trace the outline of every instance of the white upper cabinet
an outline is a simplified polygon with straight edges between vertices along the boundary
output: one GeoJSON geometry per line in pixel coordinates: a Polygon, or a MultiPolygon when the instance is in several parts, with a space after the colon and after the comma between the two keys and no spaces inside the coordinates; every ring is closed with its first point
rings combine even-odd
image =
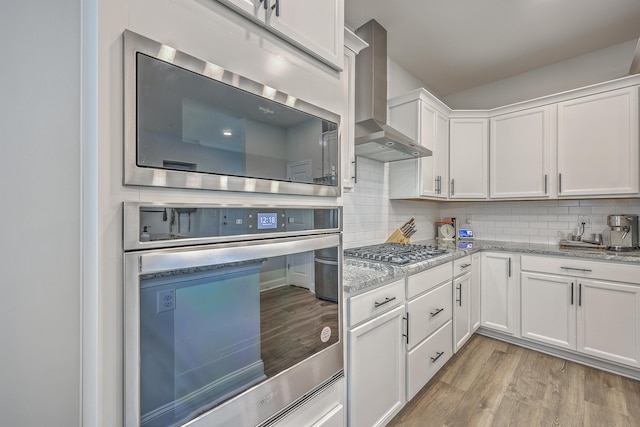
{"type": "Polygon", "coordinates": [[[344,190],[352,190],[357,179],[356,175],[357,169],[354,144],[355,128],[355,65],[356,55],[368,44],[351,31],[345,28],[344,31],[344,40],[345,44],[343,70],[342,77],[344,102],[344,106],[341,123],[342,177],[342,185],[344,190]]]}
{"type": "Polygon", "coordinates": [[[494,117],[490,119],[490,198],[543,198],[549,196],[551,126],[550,125],[550,106],[543,106],[494,117]]]}
{"type": "Polygon", "coordinates": [[[390,198],[448,198],[448,156],[449,130],[448,109],[424,89],[420,89],[389,101],[389,121],[392,126],[409,137],[413,138],[416,142],[432,151],[432,156],[393,162],[389,164],[390,184],[390,198]]]}
{"type": "Polygon", "coordinates": [[[570,197],[579,196],[637,194],[639,181],[638,160],[638,87],[627,87],[558,103],[558,195],[570,197]]]}
{"type": "Polygon", "coordinates": [[[449,191],[451,199],[485,199],[488,194],[488,120],[484,118],[450,118],[450,186],[449,191]]]}
{"type": "Polygon", "coordinates": [[[216,0],[244,14],[259,23],[264,24],[267,15],[268,5],[268,0],[216,0]]]}
{"type": "Polygon", "coordinates": [[[233,8],[298,47],[336,69],[342,69],[343,63],[344,35],[344,0],[327,0],[320,2],[309,0],[217,0],[220,2],[233,8]]]}

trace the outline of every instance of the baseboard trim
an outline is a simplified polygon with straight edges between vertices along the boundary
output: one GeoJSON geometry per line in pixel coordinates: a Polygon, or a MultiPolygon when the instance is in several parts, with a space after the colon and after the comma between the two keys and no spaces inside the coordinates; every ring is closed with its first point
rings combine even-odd
{"type": "Polygon", "coordinates": [[[589,356],[569,351],[548,346],[505,334],[481,327],[475,332],[481,335],[496,339],[526,348],[537,351],[591,367],[640,381],[640,370],[591,357],[589,356]]]}

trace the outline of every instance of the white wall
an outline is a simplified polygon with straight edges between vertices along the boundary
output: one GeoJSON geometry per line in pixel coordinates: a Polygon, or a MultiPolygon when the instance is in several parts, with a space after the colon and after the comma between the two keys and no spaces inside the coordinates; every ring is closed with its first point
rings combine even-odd
{"type": "Polygon", "coordinates": [[[413,217],[417,225],[417,232],[410,239],[415,242],[435,237],[434,222],[439,220],[440,210],[438,202],[398,201],[389,201],[389,169],[387,164],[360,157],[358,157],[357,182],[353,192],[347,193],[343,196],[344,207],[343,214],[344,230],[343,241],[345,248],[382,243],[398,228],[413,217]]]}
{"type": "Polygon", "coordinates": [[[3,227],[0,248],[0,284],[3,294],[0,316],[0,425],[13,427],[50,426],[70,427],[80,425],[81,345],[81,132],[80,114],[81,106],[81,1],[61,0],[59,1],[3,2],[0,8],[0,35],[4,42],[0,86],[0,128],[2,132],[3,153],[0,157],[0,193],[3,227]]]}
{"type": "Polygon", "coordinates": [[[534,70],[464,91],[449,95],[443,98],[444,102],[452,109],[490,109],[573,89],[623,77],[628,75],[637,42],[637,38],[621,44],[553,64],[534,70]]]}

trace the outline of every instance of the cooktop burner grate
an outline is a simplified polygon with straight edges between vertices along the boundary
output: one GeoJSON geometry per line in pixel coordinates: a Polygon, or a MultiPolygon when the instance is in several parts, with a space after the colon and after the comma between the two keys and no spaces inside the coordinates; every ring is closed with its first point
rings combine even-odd
{"type": "Polygon", "coordinates": [[[347,249],[343,250],[345,256],[376,261],[388,262],[394,264],[402,265],[429,259],[433,257],[447,252],[448,250],[428,245],[389,243],[379,244],[347,249]]]}

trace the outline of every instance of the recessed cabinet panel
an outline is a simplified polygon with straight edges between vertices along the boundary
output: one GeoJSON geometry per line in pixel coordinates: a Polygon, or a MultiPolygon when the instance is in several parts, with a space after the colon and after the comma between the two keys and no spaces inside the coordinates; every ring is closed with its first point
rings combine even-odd
{"type": "Polygon", "coordinates": [[[349,426],[365,426],[384,425],[399,411],[405,401],[405,368],[406,364],[404,346],[404,305],[371,320],[348,332],[349,356],[347,377],[349,409],[349,426]]]}
{"type": "Polygon", "coordinates": [[[409,336],[407,348],[410,349],[432,333],[452,317],[452,302],[451,298],[452,292],[451,283],[450,281],[407,303],[407,311],[409,315],[409,336]]]}
{"type": "Polygon", "coordinates": [[[481,277],[481,326],[512,335],[517,331],[515,322],[517,302],[516,297],[516,274],[512,254],[487,252],[482,254],[481,277]]]}
{"type": "Polygon", "coordinates": [[[471,271],[453,280],[454,324],[454,351],[458,351],[468,340],[471,336],[471,308],[472,300],[471,296],[472,278],[471,271]]]}
{"type": "Polygon", "coordinates": [[[640,363],[640,285],[625,285],[608,282],[583,279],[579,281],[578,334],[577,350],[601,358],[638,367],[640,363]]]}
{"type": "Polygon", "coordinates": [[[578,282],[571,278],[541,274],[523,272],[521,276],[521,336],[525,338],[568,349],[575,349],[576,335],[576,313],[578,290],[578,282]]]}
{"type": "Polygon", "coordinates": [[[412,399],[422,388],[452,356],[452,322],[449,321],[431,336],[407,354],[407,400],[412,399]]]}
{"type": "Polygon", "coordinates": [[[269,0],[271,6],[268,10],[267,25],[277,34],[315,55],[340,68],[342,67],[343,55],[344,0],[326,0],[320,3],[313,0],[269,0]]]}
{"type": "Polygon", "coordinates": [[[579,196],[629,194],[638,193],[638,87],[631,87],[570,100],[558,104],[558,196],[579,196]]]}
{"type": "Polygon", "coordinates": [[[469,119],[457,118],[450,120],[450,183],[449,194],[452,199],[483,199],[487,197],[488,155],[488,119],[469,119]]]}
{"type": "Polygon", "coordinates": [[[549,106],[504,115],[492,118],[490,124],[490,197],[495,198],[546,197],[549,193],[549,177],[550,133],[549,106]]]}

